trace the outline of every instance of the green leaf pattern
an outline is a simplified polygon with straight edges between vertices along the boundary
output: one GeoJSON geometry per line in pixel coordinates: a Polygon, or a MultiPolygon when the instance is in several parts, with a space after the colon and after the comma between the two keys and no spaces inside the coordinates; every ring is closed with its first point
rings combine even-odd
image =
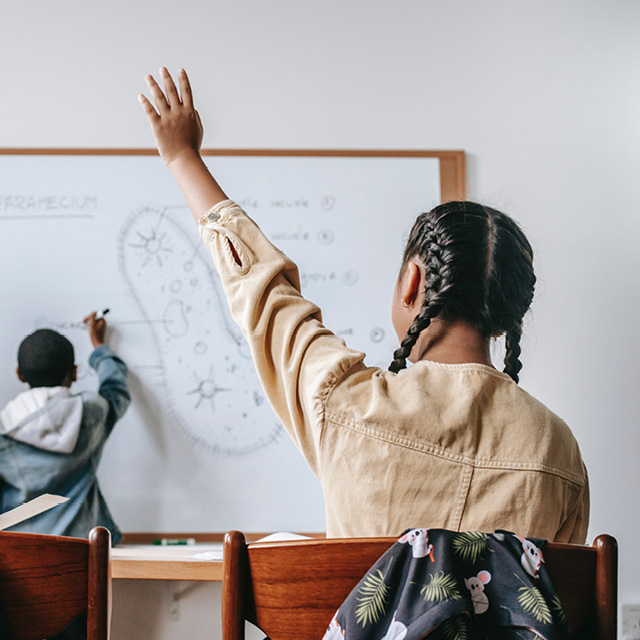
{"type": "Polygon", "coordinates": [[[553,619],[549,608],[544,597],[537,587],[533,586],[528,586],[519,575],[514,574],[519,581],[524,585],[519,588],[518,602],[525,612],[533,615],[537,621],[547,624],[551,623],[553,619]]]}
{"type": "Polygon", "coordinates": [[[565,612],[560,600],[559,595],[555,594],[551,602],[551,608],[554,614],[556,619],[560,624],[566,628],[568,627],[568,623],[565,612]]]}
{"type": "Polygon", "coordinates": [[[390,565],[391,565],[391,560],[384,575],[379,569],[367,575],[357,592],[363,596],[356,599],[359,604],[355,607],[356,622],[364,627],[371,622],[378,622],[380,616],[385,614],[385,608],[388,603],[388,599],[390,588],[384,581],[390,565]]]}
{"type": "Polygon", "coordinates": [[[445,640],[468,640],[468,633],[467,620],[465,616],[459,615],[444,622],[439,627],[445,640]]]}
{"type": "Polygon", "coordinates": [[[485,554],[492,551],[489,545],[489,535],[479,532],[470,531],[460,533],[453,538],[452,543],[452,547],[454,554],[460,557],[464,562],[475,563],[485,554]]]}
{"type": "Polygon", "coordinates": [[[457,587],[457,583],[454,577],[450,574],[445,574],[443,570],[429,576],[429,583],[421,588],[420,595],[426,600],[438,602],[452,599],[457,600],[462,597],[457,587]]]}
{"type": "Polygon", "coordinates": [[[535,585],[530,587],[519,587],[519,593],[518,600],[524,611],[533,615],[537,621],[548,624],[552,622],[552,616],[549,608],[544,598],[535,585]]]}

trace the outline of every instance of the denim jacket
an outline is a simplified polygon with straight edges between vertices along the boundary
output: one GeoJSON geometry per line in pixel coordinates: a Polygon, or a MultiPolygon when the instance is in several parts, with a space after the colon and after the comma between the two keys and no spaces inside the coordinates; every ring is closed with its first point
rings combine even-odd
{"type": "Polygon", "coordinates": [[[110,530],[114,545],[120,540],[121,534],[114,522],[98,485],[96,474],[104,445],[117,420],[123,416],[131,400],[126,380],[127,366],[105,345],[101,345],[93,351],[89,359],[90,366],[96,370],[99,380],[99,392],[84,392],[72,395],[65,387],[31,389],[10,402],[0,414],[0,512],[5,512],[44,493],[58,494],[70,498],[65,503],[14,526],[10,530],[86,538],[93,526],[104,526],[110,530]]]}

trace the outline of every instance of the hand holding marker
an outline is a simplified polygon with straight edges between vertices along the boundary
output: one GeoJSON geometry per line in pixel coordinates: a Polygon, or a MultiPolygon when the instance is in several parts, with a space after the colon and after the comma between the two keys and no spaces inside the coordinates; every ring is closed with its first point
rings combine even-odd
{"type": "Polygon", "coordinates": [[[106,324],[104,317],[110,310],[108,307],[99,312],[93,312],[83,319],[83,323],[88,326],[91,341],[94,348],[98,347],[105,344],[106,324]]]}

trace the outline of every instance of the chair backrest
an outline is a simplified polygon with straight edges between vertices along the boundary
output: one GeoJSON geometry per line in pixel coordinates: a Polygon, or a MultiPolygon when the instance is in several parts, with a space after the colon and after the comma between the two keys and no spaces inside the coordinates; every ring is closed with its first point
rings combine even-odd
{"type": "MultiPolygon", "coordinates": [[[[377,559],[395,542],[397,538],[332,539],[274,543],[260,543],[248,545],[242,532],[232,531],[226,535],[224,543],[224,570],[222,608],[223,640],[243,640],[245,619],[257,626],[272,640],[320,640],[336,610],[377,559]]],[[[584,628],[595,629],[597,640],[616,640],[617,602],[617,543],[611,536],[603,535],[597,538],[592,547],[587,546],[549,543],[544,547],[545,563],[564,608],[571,632],[584,628]]]]}
{"type": "Polygon", "coordinates": [[[0,604],[8,621],[12,640],[39,640],[56,635],[71,621],[83,614],[87,614],[87,640],[107,640],[109,623],[110,571],[110,532],[102,526],[91,530],[88,540],[83,539],[26,533],[0,532],[0,604]]]}

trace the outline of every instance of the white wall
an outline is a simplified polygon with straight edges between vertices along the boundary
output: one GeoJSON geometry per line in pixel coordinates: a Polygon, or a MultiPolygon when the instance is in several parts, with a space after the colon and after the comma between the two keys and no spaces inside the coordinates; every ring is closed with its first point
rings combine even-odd
{"type": "MultiPolygon", "coordinates": [[[[143,77],[161,64],[190,70],[198,106],[207,127],[206,147],[399,148],[465,149],[468,154],[468,195],[510,212],[525,226],[537,250],[538,295],[527,326],[522,385],[568,421],[579,440],[592,479],[591,537],[603,531],[617,536],[621,547],[620,585],[622,602],[640,602],[640,588],[634,577],[640,570],[640,555],[634,545],[640,522],[636,483],[640,483],[637,374],[640,262],[635,246],[640,228],[640,83],[637,69],[640,58],[640,2],[636,0],[540,0],[533,2],[506,0],[271,0],[175,0],[90,2],[77,0],[4,0],[0,8],[2,77],[0,147],[149,147],[153,142],[135,96],[144,89],[143,77]]],[[[162,620],[137,638],[180,637],[184,622],[171,621],[155,607],[162,620]]],[[[115,616],[135,618],[123,590],[117,586],[115,616]]]]}

